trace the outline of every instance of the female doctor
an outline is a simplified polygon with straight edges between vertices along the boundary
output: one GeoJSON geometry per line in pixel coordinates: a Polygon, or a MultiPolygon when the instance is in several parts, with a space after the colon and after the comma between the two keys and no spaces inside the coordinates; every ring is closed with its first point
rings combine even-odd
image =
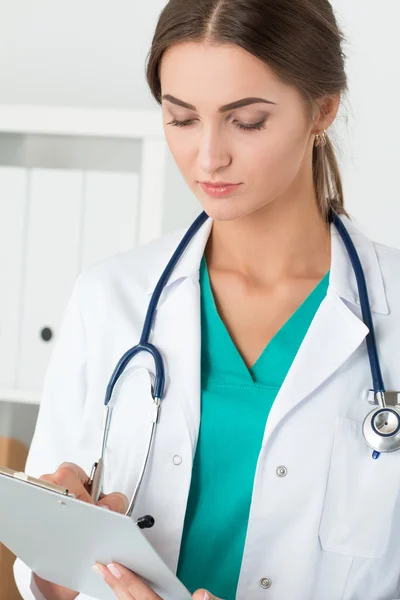
{"type": "MultiPolygon", "coordinates": [[[[209,217],[200,226],[163,287],[149,341],[159,349],[165,364],[165,388],[152,453],[131,518],[152,514],[155,525],[142,531],[197,600],[203,597],[246,600],[390,600],[400,597],[400,452],[382,452],[377,459],[363,437],[362,424],[371,409],[371,372],[366,341],[369,330],[361,315],[361,295],[345,244],[329,216],[333,209],[348,232],[362,263],[386,390],[400,390],[400,251],[371,241],[352,221],[344,209],[341,179],[328,131],[337,114],[342,94],[347,88],[341,34],[328,0],[170,0],[160,15],[147,65],[147,83],[162,108],[166,139],[181,173],[209,217]]],[[[88,268],[77,281],[47,373],[36,429],[25,472],[62,485],[89,503],[88,474],[98,455],[106,386],[119,358],[139,341],[151,297],[163,271],[186,231],[179,231],[88,268]]],[[[139,476],[151,421],[154,360],[144,351],[131,359],[113,392],[114,410],[104,457],[104,486],[98,503],[125,512],[139,476]]],[[[95,566],[120,600],[159,598],[138,576],[116,564],[95,566]]],[[[23,598],[71,600],[79,594],[38,578],[18,559],[15,565],[16,579],[23,598]]]]}

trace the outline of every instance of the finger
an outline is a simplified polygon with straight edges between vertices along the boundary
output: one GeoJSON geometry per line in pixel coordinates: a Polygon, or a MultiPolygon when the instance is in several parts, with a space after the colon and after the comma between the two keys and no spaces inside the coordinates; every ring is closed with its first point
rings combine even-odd
{"type": "Polygon", "coordinates": [[[119,564],[114,562],[106,566],[111,572],[127,589],[136,600],[162,600],[142,579],[142,578],[133,572],[119,564]]]}
{"type": "Polygon", "coordinates": [[[107,495],[103,495],[102,499],[96,504],[99,506],[107,506],[113,511],[123,514],[127,511],[129,504],[128,498],[123,494],[118,492],[114,492],[107,495]]]}
{"type": "Polygon", "coordinates": [[[71,493],[75,495],[77,499],[84,501],[91,504],[95,503],[88,492],[85,488],[83,483],[85,474],[77,465],[72,465],[72,463],[62,463],[55,473],[42,475],[40,478],[44,481],[58,485],[67,489],[71,493]]]}
{"type": "Polygon", "coordinates": [[[100,563],[96,563],[92,568],[100,576],[101,576],[113,591],[116,597],[120,600],[136,600],[134,596],[128,591],[122,582],[111,573],[109,569],[100,563]]]}
{"type": "Polygon", "coordinates": [[[140,577],[128,569],[117,563],[110,563],[105,570],[110,571],[112,579],[110,586],[118,584],[123,586],[135,600],[162,600],[140,577]]]}
{"type": "MultiPolygon", "coordinates": [[[[90,478],[87,474],[80,466],[70,462],[63,462],[57,469],[56,474],[61,468],[64,472],[64,469],[68,469],[75,474],[85,488],[89,493],[87,485],[88,486],[90,478]]],[[[99,497],[100,500],[105,497],[105,494],[101,491],[99,497]]]]}
{"type": "Polygon", "coordinates": [[[44,481],[58,485],[68,490],[69,493],[74,494],[77,499],[86,502],[90,504],[94,504],[94,502],[90,495],[78,479],[71,473],[59,473],[57,472],[53,474],[46,474],[41,476],[40,479],[44,481]]]}
{"type": "Polygon", "coordinates": [[[204,589],[199,589],[194,592],[193,597],[192,595],[193,600],[220,600],[222,599],[216,597],[206,590],[204,589]]]}
{"type": "Polygon", "coordinates": [[[85,471],[79,466],[74,463],[68,462],[64,462],[58,467],[57,472],[61,469],[68,469],[72,471],[77,477],[81,482],[83,486],[89,482],[89,475],[87,475],[85,471]]]}

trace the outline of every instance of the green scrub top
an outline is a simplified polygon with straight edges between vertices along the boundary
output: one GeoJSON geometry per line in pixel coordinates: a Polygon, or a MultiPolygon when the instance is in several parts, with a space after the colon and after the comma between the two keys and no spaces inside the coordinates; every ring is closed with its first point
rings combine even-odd
{"type": "Polygon", "coordinates": [[[194,458],[191,483],[184,525],[177,575],[191,593],[200,588],[208,589],[212,594],[225,600],[235,599],[247,529],[255,472],[269,411],[316,312],[327,291],[329,283],[329,271],[271,340],[251,369],[247,367],[218,313],[210,283],[205,257],[203,256],[200,267],[201,311],[201,417],[198,441],[194,458]]]}

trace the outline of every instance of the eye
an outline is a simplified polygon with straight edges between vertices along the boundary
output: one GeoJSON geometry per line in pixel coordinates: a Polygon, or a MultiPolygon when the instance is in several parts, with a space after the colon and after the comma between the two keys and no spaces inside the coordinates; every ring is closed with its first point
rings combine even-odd
{"type": "Polygon", "coordinates": [[[266,119],[263,119],[263,120],[255,124],[248,125],[244,124],[241,123],[237,121],[235,122],[236,126],[237,127],[242,130],[249,131],[251,131],[265,129],[265,125],[266,119]]]}
{"type": "Polygon", "coordinates": [[[181,121],[179,121],[175,119],[174,119],[170,122],[166,124],[169,125],[180,127],[184,127],[188,125],[190,125],[193,120],[181,121]]]}
{"type": "MultiPolygon", "coordinates": [[[[255,124],[243,124],[237,121],[234,121],[236,127],[241,130],[248,131],[253,131],[258,130],[265,129],[265,125],[266,119],[263,120],[255,124]]],[[[178,127],[185,127],[190,125],[194,120],[194,119],[183,121],[179,121],[174,119],[170,122],[166,124],[178,127]]]]}

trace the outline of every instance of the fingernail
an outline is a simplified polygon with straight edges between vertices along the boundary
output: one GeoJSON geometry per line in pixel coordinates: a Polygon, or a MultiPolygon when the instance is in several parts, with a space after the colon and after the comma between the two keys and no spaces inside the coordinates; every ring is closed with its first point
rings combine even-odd
{"type": "Polygon", "coordinates": [[[97,565],[93,565],[95,566],[92,566],[93,571],[97,573],[99,575],[104,579],[105,579],[105,576],[102,569],[97,565]]]}
{"type": "Polygon", "coordinates": [[[122,575],[121,576],[121,572],[118,569],[114,564],[111,564],[107,565],[107,567],[112,574],[112,575],[118,579],[120,579],[122,575]]]}
{"type": "Polygon", "coordinates": [[[209,595],[206,591],[204,594],[203,600],[209,600],[209,595]]]}

